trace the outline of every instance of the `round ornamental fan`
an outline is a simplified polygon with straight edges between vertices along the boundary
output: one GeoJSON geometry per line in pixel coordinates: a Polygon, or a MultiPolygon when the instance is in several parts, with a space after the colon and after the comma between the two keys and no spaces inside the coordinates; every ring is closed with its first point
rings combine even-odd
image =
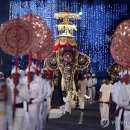
{"type": "Polygon", "coordinates": [[[47,42],[48,38],[49,38],[54,38],[50,36],[48,37],[48,35],[50,35],[51,32],[46,23],[42,18],[36,15],[32,14],[28,14],[26,15],[25,15],[21,17],[20,18],[26,21],[30,22],[30,23],[35,31],[35,33],[37,37],[36,36],[36,41],[32,49],[32,51],[34,50],[39,51],[40,49],[45,47],[49,45],[47,44],[50,44],[50,42],[47,42]]]}
{"type": "Polygon", "coordinates": [[[53,41],[52,44],[49,45],[45,47],[40,49],[39,51],[37,51],[35,50],[35,51],[32,51],[32,56],[34,59],[41,59],[42,60],[43,59],[49,58],[50,57],[53,49],[53,41]],[[40,57],[41,56],[41,58],[40,57]],[[38,54],[38,55],[37,55],[38,54]],[[38,56],[38,57],[37,56],[38,56]]]}
{"type": "Polygon", "coordinates": [[[26,15],[21,17],[21,19],[25,20],[26,21],[30,22],[30,23],[35,31],[36,36],[37,35],[35,44],[33,46],[31,50],[32,50],[32,57],[35,59],[40,58],[38,58],[37,53],[41,54],[41,58],[43,59],[48,58],[51,54],[53,48],[51,47],[53,47],[54,39],[53,35],[49,28],[48,28],[46,23],[43,19],[36,15],[32,14],[28,14],[26,15]]]}
{"type": "Polygon", "coordinates": [[[111,53],[113,58],[115,61],[116,62],[121,65],[124,66],[130,66],[130,20],[126,20],[120,24],[116,29],[113,37],[111,46],[110,50],[111,48],[111,53]]]}
{"type": "Polygon", "coordinates": [[[30,22],[26,22],[20,19],[11,20],[1,25],[0,30],[0,46],[3,51],[8,54],[11,55],[15,56],[16,52],[16,46],[18,43],[18,53],[19,57],[21,55],[25,55],[35,42],[36,36],[34,32],[34,30],[30,24],[28,23],[30,22]]]}

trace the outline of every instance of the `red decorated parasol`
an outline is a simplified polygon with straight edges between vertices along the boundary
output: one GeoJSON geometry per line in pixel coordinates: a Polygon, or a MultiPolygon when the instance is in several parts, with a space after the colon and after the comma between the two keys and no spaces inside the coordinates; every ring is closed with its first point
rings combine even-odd
{"type": "Polygon", "coordinates": [[[125,67],[126,66],[130,66],[130,20],[126,20],[120,24],[116,29],[112,40],[111,49],[110,47],[112,56],[114,58],[115,62],[116,62],[121,65],[125,67]]]}
{"type": "MultiPolygon", "coordinates": [[[[33,60],[31,58],[33,58],[37,60],[36,69],[38,66],[38,61],[42,62],[41,61],[41,60],[49,57],[52,51],[53,44],[54,42],[54,38],[52,33],[48,27],[47,26],[46,22],[40,17],[36,15],[32,14],[28,14],[26,15],[21,17],[21,19],[26,20],[24,21],[30,22],[30,23],[35,31],[35,32],[37,36],[35,44],[33,44],[33,46],[31,50],[29,55],[31,55],[31,57],[30,56],[29,60],[33,60]]],[[[31,62],[32,61],[28,62],[31,63],[31,62]]],[[[31,65],[30,63],[29,66],[31,65]]]]}
{"type": "Polygon", "coordinates": [[[35,42],[36,36],[34,32],[34,30],[31,25],[27,22],[24,21],[20,19],[18,20],[11,20],[3,24],[2,25],[0,29],[0,46],[3,51],[8,54],[14,56],[16,56],[16,46],[18,43],[18,54],[19,56],[27,54],[29,49],[30,49],[35,42]]]}
{"type": "Polygon", "coordinates": [[[46,22],[40,17],[36,15],[32,14],[28,14],[23,16],[20,18],[28,22],[30,22],[30,23],[35,31],[35,33],[37,36],[35,44],[33,44],[32,52],[33,51],[39,51],[40,49],[45,47],[49,45],[47,44],[51,45],[50,40],[53,39],[53,36],[49,28],[47,26],[46,22]],[[50,36],[51,34],[52,36],[50,36]]]}
{"type": "MultiPolygon", "coordinates": [[[[21,19],[17,18],[19,19],[11,20],[3,24],[0,29],[0,46],[2,50],[6,53],[10,55],[16,56],[16,67],[15,80],[14,84],[15,84],[14,92],[15,92],[17,86],[18,80],[18,76],[17,72],[18,68],[18,56],[27,54],[28,50],[33,47],[31,46],[35,43],[36,35],[33,28],[32,27],[29,22],[26,22],[21,19]]],[[[15,111],[16,97],[16,93],[14,93],[14,103],[13,116],[14,116],[15,111]]]]}

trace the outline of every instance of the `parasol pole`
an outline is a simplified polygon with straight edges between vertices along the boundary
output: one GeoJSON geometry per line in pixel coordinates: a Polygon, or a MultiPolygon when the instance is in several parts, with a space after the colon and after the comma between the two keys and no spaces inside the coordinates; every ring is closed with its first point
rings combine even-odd
{"type": "Polygon", "coordinates": [[[28,88],[31,88],[29,87],[30,85],[30,68],[32,64],[32,51],[29,51],[29,61],[28,66],[29,70],[28,75],[28,88]]]}
{"type": "Polygon", "coordinates": [[[16,90],[18,83],[18,44],[19,38],[17,34],[19,33],[19,15],[18,13],[18,17],[16,29],[16,60],[15,64],[16,66],[15,75],[15,79],[14,83],[15,81],[14,85],[15,83],[14,90],[14,98],[13,111],[13,117],[14,119],[15,111],[16,97],[16,92],[17,88],[16,90]]]}
{"type": "MultiPolygon", "coordinates": [[[[28,89],[30,89],[30,68],[32,64],[32,51],[29,51],[29,56],[28,60],[29,58],[28,65],[29,70],[28,75],[28,89]]],[[[32,21],[32,14],[31,12],[29,19],[30,24],[32,21]]]]}
{"type": "Polygon", "coordinates": [[[37,51],[36,56],[36,73],[38,69],[38,63],[39,57],[39,53],[37,51]]]}
{"type": "Polygon", "coordinates": [[[41,53],[39,53],[39,57],[40,65],[40,72],[41,74],[42,62],[41,53]]]}

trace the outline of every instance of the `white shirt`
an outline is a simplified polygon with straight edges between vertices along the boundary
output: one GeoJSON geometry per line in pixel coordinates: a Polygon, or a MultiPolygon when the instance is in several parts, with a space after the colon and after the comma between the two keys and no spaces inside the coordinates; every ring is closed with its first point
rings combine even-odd
{"type": "Polygon", "coordinates": [[[110,100],[110,96],[111,90],[112,85],[110,83],[109,85],[103,84],[100,89],[100,93],[101,91],[102,93],[101,101],[106,102],[108,102],[110,100]]]}
{"type": "Polygon", "coordinates": [[[13,81],[9,76],[6,80],[7,90],[8,90],[7,93],[8,93],[7,98],[7,103],[8,105],[12,105],[13,91],[14,86],[13,81]]]}
{"type": "Polygon", "coordinates": [[[44,89],[45,97],[46,99],[51,96],[52,91],[51,90],[51,84],[49,80],[43,79],[43,82],[47,83],[46,84],[45,86],[44,84],[44,89]]]}
{"type": "Polygon", "coordinates": [[[92,86],[97,84],[97,78],[92,78],[92,86]]]}
{"type": "Polygon", "coordinates": [[[78,84],[80,87],[80,91],[81,93],[86,94],[86,88],[88,85],[88,81],[86,77],[84,80],[80,80],[79,79],[78,84]]]}
{"type": "Polygon", "coordinates": [[[31,82],[30,83],[30,88],[29,92],[30,94],[30,98],[34,99],[32,101],[32,103],[39,103],[40,101],[40,97],[41,99],[42,93],[40,83],[34,80],[31,82]]]}
{"type": "MultiPolygon", "coordinates": [[[[22,103],[24,101],[29,101],[30,100],[29,91],[27,85],[26,83],[25,85],[24,78],[26,77],[23,77],[19,79],[19,83],[16,87],[17,91],[18,89],[18,94],[16,96],[16,103],[22,103]]],[[[10,93],[11,97],[11,101],[13,105],[14,101],[14,90],[15,86],[13,82],[13,79],[8,78],[7,80],[7,84],[8,88],[9,89],[11,94],[10,93]]]]}
{"type": "Polygon", "coordinates": [[[18,95],[16,97],[16,103],[24,103],[22,102],[26,101],[28,102],[30,99],[29,90],[27,85],[27,81],[26,83],[27,79],[26,76],[21,76],[19,79],[19,83],[16,88],[18,91],[18,95]]]}
{"type": "Polygon", "coordinates": [[[117,105],[118,103],[118,95],[120,90],[122,86],[122,83],[120,81],[115,83],[112,85],[112,87],[111,91],[113,103],[114,101],[117,105]]]}
{"type": "Polygon", "coordinates": [[[92,78],[89,78],[88,83],[88,87],[91,87],[93,83],[92,80],[92,78]]]}
{"type": "Polygon", "coordinates": [[[19,83],[17,86],[17,89],[19,93],[18,94],[16,97],[16,103],[21,103],[25,101],[27,101],[27,103],[30,99],[29,92],[28,88],[26,84],[19,83]]]}
{"type": "Polygon", "coordinates": [[[118,104],[120,107],[124,107],[125,108],[130,109],[130,103],[129,105],[130,99],[130,84],[127,85],[123,83],[123,86],[120,90],[118,96],[118,104]]]}

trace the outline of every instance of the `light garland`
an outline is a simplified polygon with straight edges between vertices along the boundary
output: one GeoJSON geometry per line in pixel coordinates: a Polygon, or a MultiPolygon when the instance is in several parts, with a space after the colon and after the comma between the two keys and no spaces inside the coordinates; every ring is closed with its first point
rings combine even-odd
{"type": "Polygon", "coordinates": [[[107,70],[107,68],[113,64],[113,60],[110,54],[109,47],[111,42],[107,40],[107,36],[111,37],[116,27],[118,21],[119,23],[120,19],[122,19],[126,18],[128,14],[127,12],[128,6],[127,8],[127,3],[109,4],[102,4],[94,5],[96,4],[91,5],[84,2],[78,2],[75,0],[73,0],[67,4],[67,2],[62,0],[47,0],[44,2],[42,1],[41,3],[36,0],[24,1],[23,2],[19,1],[14,1],[12,0],[10,3],[10,19],[16,18],[18,13],[21,15],[27,14],[27,13],[31,12],[41,16],[47,23],[53,32],[56,40],[56,38],[58,34],[57,27],[56,28],[57,23],[53,16],[55,12],[61,12],[68,9],[71,12],[82,12],[81,18],[80,22],[79,20],[73,20],[74,24],[78,25],[80,34],[78,34],[78,31],[74,33],[75,38],[77,43],[78,40],[78,47],[80,51],[86,54],[88,54],[91,58],[91,64],[93,73],[94,73],[107,70]],[[80,10],[78,10],[78,7],[80,3],[80,10]],[[80,39],[78,39],[79,37],[80,35],[80,39]]]}

